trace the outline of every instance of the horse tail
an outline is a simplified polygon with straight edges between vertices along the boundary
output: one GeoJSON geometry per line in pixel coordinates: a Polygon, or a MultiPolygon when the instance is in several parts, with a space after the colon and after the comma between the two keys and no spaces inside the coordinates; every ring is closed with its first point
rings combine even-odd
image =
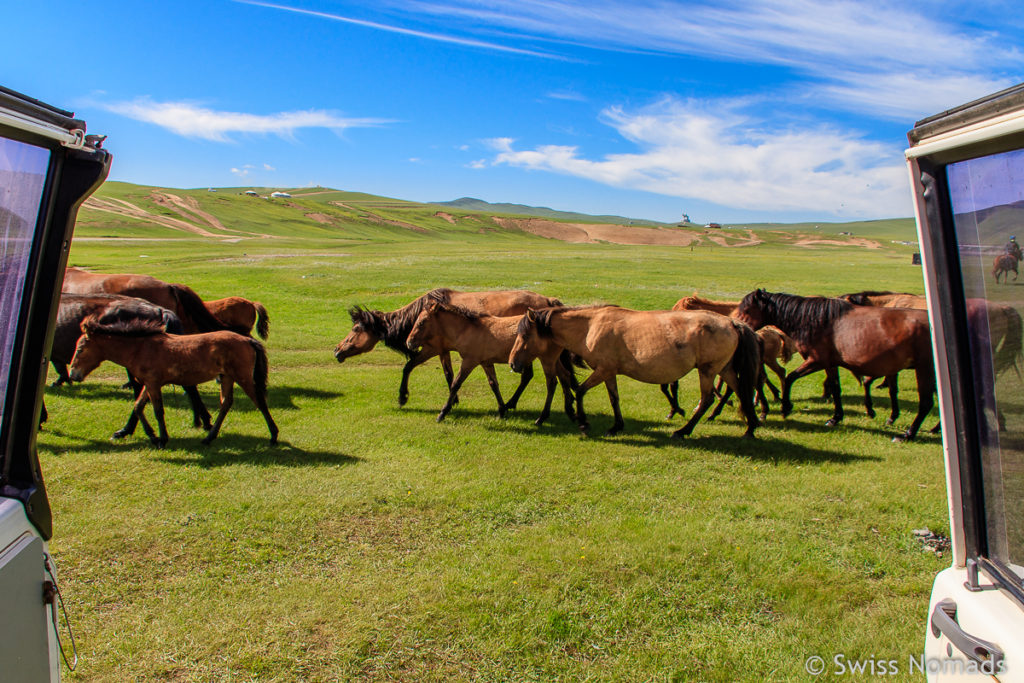
{"type": "Polygon", "coordinates": [[[752,435],[753,431],[759,424],[754,403],[754,397],[761,377],[763,356],[763,343],[751,327],[735,319],[730,319],[739,337],[736,349],[731,362],[732,368],[736,375],[738,384],[737,394],[741,404],[741,408],[748,425],[748,434],[752,435]]]}
{"type": "Polygon", "coordinates": [[[556,298],[547,298],[547,307],[564,307],[564,303],[560,300],[556,298]]]}
{"type": "Polygon", "coordinates": [[[194,324],[198,332],[205,332],[220,331],[228,329],[247,336],[248,331],[226,326],[209,311],[200,297],[189,287],[179,284],[170,284],[171,291],[178,305],[178,314],[183,320],[187,318],[194,324]]]}
{"type": "Polygon", "coordinates": [[[267,394],[268,364],[267,356],[264,346],[257,340],[250,338],[246,341],[248,341],[253,350],[255,355],[253,371],[253,379],[256,395],[265,399],[267,394]]]}
{"type": "Polygon", "coordinates": [[[260,338],[266,340],[269,334],[269,316],[265,307],[260,302],[252,302],[257,315],[256,331],[260,338]]]}
{"type": "Polygon", "coordinates": [[[1024,323],[1018,311],[1010,306],[1001,306],[1002,312],[1007,318],[1007,332],[1002,345],[996,356],[994,364],[997,373],[1001,368],[1012,367],[1021,381],[1023,381],[1018,363],[1024,354],[1024,323]]]}

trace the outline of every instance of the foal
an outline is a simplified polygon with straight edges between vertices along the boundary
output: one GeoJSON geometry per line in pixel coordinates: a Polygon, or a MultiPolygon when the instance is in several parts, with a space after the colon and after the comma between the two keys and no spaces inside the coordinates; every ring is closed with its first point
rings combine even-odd
{"type": "MultiPolygon", "coordinates": [[[[490,387],[498,403],[498,413],[502,418],[508,410],[514,409],[523,391],[533,376],[532,362],[524,367],[520,384],[509,401],[503,403],[493,365],[507,362],[516,339],[516,330],[521,316],[497,317],[446,304],[432,303],[418,315],[406,343],[411,350],[428,344],[449,348],[458,352],[462,358],[461,368],[451,384],[449,398],[436,419],[440,422],[450,412],[462,383],[477,365],[482,365],[490,387]]],[[[575,421],[571,386],[574,379],[568,357],[561,347],[549,342],[537,353],[546,377],[547,394],[544,407],[535,424],[540,425],[549,417],[556,381],[560,382],[563,390],[565,411],[570,420],[575,421]]]]}
{"type": "Polygon", "coordinates": [[[266,401],[267,357],[262,344],[251,338],[227,331],[184,336],[168,335],[160,325],[142,320],[103,325],[91,317],[82,322],[82,336],[78,342],[71,366],[71,378],[79,382],[106,359],[123,366],[143,384],[126,427],[114,434],[114,438],[122,438],[133,431],[135,420],[140,421],[147,435],[156,447],[162,448],[168,440],[164,417],[161,389],[165,384],[180,384],[190,386],[221,378],[221,408],[203,444],[209,444],[218,434],[225,416],[233,402],[233,387],[236,381],[262,413],[271,435],[271,446],[277,443],[278,429],[270,415],[266,401]],[[159,436],[155,435],[144,415],[144,406],[151,400],[159,429],[159,436]]]}
{"type": "Polygon", "coordinates": [[[269,334],[269,318],[266,308],[260,303],[236,296],[232,296],[227,298],[203,302],[208,311],[230,329],[240,333],[244,331],[249,335],[255,327],[258,336],[265,340],[269,334]]]}

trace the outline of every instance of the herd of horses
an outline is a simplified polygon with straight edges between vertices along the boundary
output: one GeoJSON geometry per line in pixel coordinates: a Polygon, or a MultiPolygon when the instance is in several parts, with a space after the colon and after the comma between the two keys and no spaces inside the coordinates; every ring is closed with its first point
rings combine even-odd
{"type": "MultiPolygon", "coordinates": [[[[793,411],[792,386],[800,378],[824,370],[824,395],[833,401],[832,427],[844,419],[838,368],[846,368],[863,383],[867,414],[874,417],[870,389],[875,379],[884,378],[892,403],[889,425],[899,416],[898,372],[912,369],[918,384],[918,411],[910,426],[894,440],[913,439],[932,408],[936,384],[925,298],[916,295],[866,291],[839,297],[799,296],[756,289],[738,301],[713,301],[696,296],[683,297],[668,311],[637,311],[613,305],[566,306],[560,300],[523,290],[464,292],[439,287],[396,310],[382,311],[355,305],[349,312],[353,327],[333,351],[337,362],[370,351],[380,342],[406,357],[398,393],[399,405],[408,402],[410,371],[431,358],[439,357],[449,391],[437,420],[443,420],[457,403],[462,383],[477,366],[482,366],[502,417],[515,407],[533,376],[533,361],[539,359],[548,392],[537,425],[548,419],[555,392],[561,387],[565,415],[586,434],[590,427],[583,401],[590,389],[604,383],[615,418],[608,436],[624,429],[617,383],[619,374],[660,387],[670,406],[669,418],[686,413],[678,404],[678,380],[696,370],[701,396],[688,421],[671,436],[688,437],[718,398],[709,420],[716,418],[734,393],[745,425],[744,436],[751,438],[768,413],[767,386],[785,417],[793,411]],[[498,384],[494,366],[507,364],[522,377],[513,395],[505,402],[498,384]],[[782,366],[798,352],[804,361],[790,373],[782,366]],[[453,372],[452,351],[462,358],[458,373],[453,372]],[[779,378],[779,389],[767,377],[768,368],[779,378]],[[578,369],[590,370],[582,381],[577,380],[578,369]]],[[[265,339],[269,331],[267,311],[261,304],[238,297],[204,302],[192,289],[141,275],[105,275],[67,268],[51,359],[58,375],[55,384],[81,381],[105,359],[126,367],[134,398],[128,421],[113,437],[130,436],[140,422],[154,446],[167,444],[161,388],[171,383],[182,386],[192,405],[195,425],[207,429],[206,444],[216,437],[233,400],[233,385],[238,384],[263,414],[274,444],[279,433],[267,406],[268,363],[265,349],[252,332],[265,339]],[[195,387],[214,378],[220,380],[220,410],[213,423],[195,387]],[[152,402],[157,431],[145,420],[144,407],[152,402]]],[[[1021,316],[1012,308],[970,298],[967,316],[984,317],[985,338],[973,340],[990,351],[996,375],[1018,366],[1024,348],[1021,316]]]]}

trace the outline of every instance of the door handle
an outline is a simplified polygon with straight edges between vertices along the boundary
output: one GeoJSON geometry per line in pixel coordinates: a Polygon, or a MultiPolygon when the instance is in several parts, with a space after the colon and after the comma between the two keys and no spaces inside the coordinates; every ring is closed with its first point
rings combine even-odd
{"type": "Polygon", "coordinates": [[[937,603],[932,613],[930,621],[931,631],[934,637],[945,635],[955,647],[965,654],[969,660],[973,661],[982,666],[984,671],[991,673],[997,673],[1001,671],[1005,655],[1001,648],[995,644],[971,635],[962,629],[956,619],[957,611],[956,602],[948,598],[937,603]]]}

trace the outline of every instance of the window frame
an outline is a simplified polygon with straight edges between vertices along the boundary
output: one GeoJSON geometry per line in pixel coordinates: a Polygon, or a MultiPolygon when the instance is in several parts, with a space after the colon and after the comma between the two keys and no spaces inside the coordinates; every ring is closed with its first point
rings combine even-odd
{"type": "Polygon", "coordinates": [[[929,299],[939,376],[947,379],[939,385],[949,393],[942,400],[943,441],[947,452],[947,469],[955,560],[961,566],[972,560],[992,584],[1024,610],[1024,580],[1001,562],[991,557],[985,504],[984,475],[981,429],[974,406],[977,402],[976,384],[970,352],[965,289],[946,169],[951,164],[1024,148],[1024,84],[919,122],[908,135],[911,146],[907,153],[911,176],[918,199],[918,221],[929,299]]]}

